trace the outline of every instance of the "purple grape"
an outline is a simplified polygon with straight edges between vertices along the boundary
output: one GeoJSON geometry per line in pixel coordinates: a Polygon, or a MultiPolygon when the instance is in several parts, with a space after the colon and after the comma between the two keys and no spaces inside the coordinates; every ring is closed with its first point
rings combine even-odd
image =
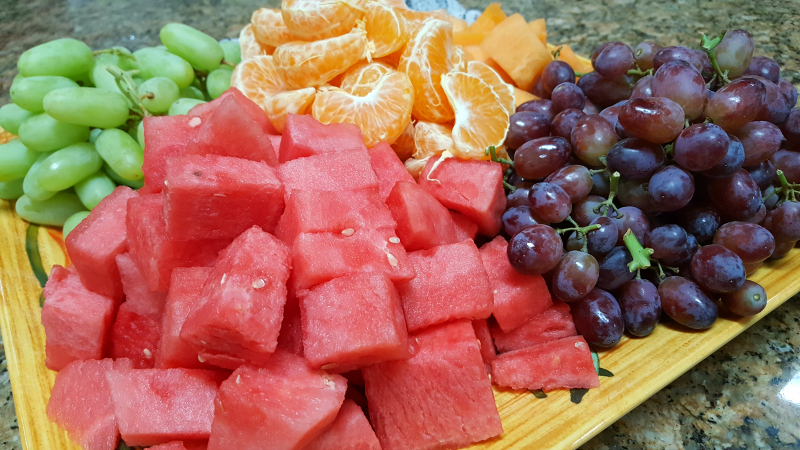
{"type": "Polygon", "coordinates": [[[800,152],[787,150],[780,150],[774,154],[770,160],[776,170],[781,170],[789,183],[800,183],[800,152]]]}
{"type": "Polygon", "coordinates": [[[629,46],[620,42],[607,42],[597,48],[592,55],[591,62],[596,72],[605,77],[611,77],[624,75],[633,67],[634,61],[634,56],[633,52],[629,46]]]}
{"type": "Polygon", "coordinates": [[[800,146],[800,108],[793,108],[786,120],[780,126],[784,137],[791,145],[800,146]]]}
{"type": "Polygon", "coordinates": [[[768,298],[766,292],[762,286],[750,280],[746,280],[742,286],[735,291],[722,295],[721,300],[724,307],[734,314],[745,317],[755,315],[762,311],[766,306],[768,298]]]}
{"type": "Polygon", "coordinates": [[[653,75],[647,75],[638,80],[631,94],[631,98],[646,98],[653,97],[652,83],[653,83],[653,75]]]}
{"type": "Polygon", "coordinates": [[[796,241],[800,240],[800,203],[791,201],[785,201],[774,209],[768,212],[764,224],[765,228],[771,232],[776,241],[796,241]]]}
{"type": "Polygon", "coordinates": [[[721,162],[710,169],[701,172],[703,175],[709,178],[726,178],[731,176],[741,168],[744,162],[745,157],[744,148],[737,137],[728,135],[729,143],[725,156],[721,162]]]}
{"type": "Polygon", "coordinates": [[[648,191],[650,202],[657,209],[663,211],[675,211],[687,205],[694,194],[694,181],[691,174],[678,166],[666,166],[657,171],[651,178],[648,187],[648,191]]]}
{"type": "Polygon", "coordinates": [[[744,168],[749,172],[751,176],[758,185],[762,192],[770,186],[771,186],[776,176],[776,170],[771,161],[768,160],[756,165],[744,168]]]}
{"type": "Polygon", "coordinates": [[[587,98],[585,100],[585,105],[583,109],[582,110],[585,114],[590,115],[595,114],[599,114],[598,108],[587,98]]]}
{"type": "Polygon", "coordinates": [[[770,260],[778,260],[783,258],[788,255],[791,250],[795,247],[797,241],[786,241],[776,240],[776,246],[775,250],[769,259],[770,260]]]}
{"type": "Polygon", "coordinates": [[[681,167],[691,171],[702,171],[709,170],[722,163],[726,156],[730,145],[730,140],[726,132],[717,125],[704,123],[692,125],[682,131],[675,142],[674,149],[674,159],[681,167]]]}
{"type": "Polygon", "coordinates": [[[606,162],[609,170],[619,172],[622,178],[632,180],[640,180],[647,179],[663,166],[665,157],[663,150],[659,145],[650,143],[644,140],[637,138],[629,138],[617,142],[610,150],[606,158],[606,162]]]}
{"type": "Polygon", "coordinates": [[[541,182],[534,185],[531,189],[529,195],[529,199],[532,213],[550,223],[558,223],[566,219],[570,214],[572,210],[572,204],[569,196],[560,186],[547,182],[541,182]]]}
{"type": "Polygon", "coordinates": [[[691,271],[694,279],[704,288],[717,293],[731,292],[739,288],[745,281],[746,275],[743,263],[738,255],[725,247],[716,244],[712,244],[699,248],[691,260],[691,271]]]}
{"type": "Polygon", "coordinates": [[[619,125],[618,116],[623,106],[618,105],[614,105],[606,108],[598,114],[607,120],[612,126],[616,132],[619,125]]]}
{"type": "Polygon", "coordinates": [[[597,261],[592,255],[579,251],[568,251],[561,259],[553,272],[551,280],[551,288],[555,297],[564,302],[572,302],[577,301],[586,296],[595,287],[599,274],[599,266],[597,261]]]}
{"type": "Polygon", "coordinates": [[[526,275],[541,275],[553,269],[559,261],[563,252],[563,243],[555,230],[548,225],[537,224],[524,229],[513,236],[509,242],[507,251],[510,264],[519,272],[526,275]]]}
{"type": "Polygon", "coordinates": [[[623,246],[617,246],[598,260],[600,266],[598,280],[596,286],[599,288],[609,290],[615,290],[625,283],[631,280],[635,277],[636,273],[630,271],[628,264],[632,262],[632,258],[628,250],[623,246]]]}
{"type": "Polygon", "coordinates": [[[730,132],[735,131],[751,121],[755,120],[764,107],[766,100],[766,86],[761,82],[753,78],[741,78],[734,81],[718,90],[708,101],[705,111],[706,116],[715,124],[730,132]]]}
{"type": "Polygon", "coordinates": [[[680,106],[670,99],[652,97],[654,98],[639,98],[633,99],[623,107],[619,115],[619,123],[632,135],[656,144],[663,144],[676,139],[683,129],[684,123],[684,113],[680,106]]]}
{"type": "Polygon", "coordinates": [[[763,262],[759,262],[755,263],[744,263],[745,270],[748,277],[750,276],[758,270],[763,264],[763,262]]]}
{"type": "Polygon", "coordinates": [[[581,226],[587,226],[595,219],[601,216],[601,214],[593,210],[606,199],[605,198],[597,195],[590,195],[573,205],[572,219],[581,226]]]}
{"type": "Polygon", "coordinates": [[[586,99],[581,89],[576,84],[566,82],[556,86],[551,95],[551,100],[553,103],[553,110],[559,112],[570,108],[582,110],[585,105],[586,99]]]}
{"type": "Polygon", "coordinates": [[[534,215],[531,210],[530,206],[524,205],[509,207],[502,215],[502,222],[503,228],[508,236],[513,236],[521,231],[534,225],[540,224],[547,225],[548,222],[534,215]]]}
{"type": "Polygon", "coordinates": [[[647,247],[653,249],[652,257],[661,260],[668,260],[673,261],[677,260],[681,252],[687,244],[688,235],[686,231],[681,227],[675,224],[668,224],[652,229],[647,236],[647,247]]]}
{"type": "Polygon", "coordinates": [[[571,141],[574,153],[580,160],[590,166],[596,167],[603,166],[599,158],[606,156],[611,147],[616,144],[618,139],[615,131],[612,125],[606,119],[599,115],[586,116],[580,118],[576,123],[571,134],[571,141]]]}
{"type": "Polygon", "coordinates": [[[787,104],[790,108],[794,108],[796,106],[798,99],[798,92],[795,86],[790,82],[784,78],[780,78],[778,85],[784,95],[787,104]]]}
{"type": "Polygon", "coordinates": [[[573,204],[585,198],[591,190],[592,186],[592,178],[590,172],[585,166],[579,165],[569,165],[563,167],[547,177],[545,181],[552,183],[559,186],[569,195],[570,199],[573,204]]]}
{"type": "Polygon", "coordinates": [[[655,328],[659,321],[661,314],[661,300],[658,294],[658,290],[654,284],[649,281],[640,279],[634,279],[622,285],[619,295],[619,305],[621,309],[625,329],[634,336],[641,337],[649,335],[655,328]]]}
{"type": "Polygon", "coordinates": [[[585,116],[586,114],[579,110],[575,109],[565,109],[556,115],[551,124],[551,132],[553,136],[561,137],[569,141],[571,138],[571,134],[574,127],[580,118],[585,116]]]}
{"type": "Polygon", "coordinates": [[[529,111],[524,111],[510,115],[510,119],[509,127],[505,143],[510,149],[517,149],[525,143],[534,139],[550,136],[550,121],[543,114],[529,111]]]}
{"type": "Polygon", "coordinates": [[[773,59],[762,56],[755,56],[750,59],[750,61],[744,72],[744,75],[756,75],[767,79],[777,84],[780,78],[780,67],[773,59]]]}
{"type": "Polygon", "coordinates": [[[653,60],[656,53],[663,48],[661,45],[648,41],[643,41],[634,48],[634,56],[636,64],[643,72],[652,68],[653,68],[653,60]]]}
{"type": "Polygon", "coordinates": [[[582,90],[589,100],[600,108],[605,108],[618,102],[629,98],[632,91],[632,79],[626,75],[610,77],[605,77],[596,72],[592,72],[580,78],[577,84],[582,90]]]}
{"type": "Polygon", "coordinates": [[[757,184],[746,170],[740,169],[728,178],[714,179],[709,180],[707,187],[708,196],[713,204],[720,213],[731,220],[745,220],[756,214],[762,203],[761,191],[757,184]]]}
{"type": "Polygon", "coordinates": [[[600,225],[600,228],[590,231],[586,234],[587,248],[592,255],[604,255],[613,250],[617,243],[619,234],[616,224],[612,220],[607,217],[598,217],[591,221],[590,225],[600,225]]]}
{"type": "Polygon", "coordinates": [[[576,329],[586,340],[590,345],[600,347],[612,347],[618,343],[624,331],[624,325],[619,305],[611,294],[601,289],[594,289],[581,300],[570,304],[570,311],[574,321],[576,329]]]}
{"type": "Polygon", "coordinates": [[[648,179],[642,180],[638,180],[620,179],[616,198],[622,206],[630,206],[638,208],[644,212],[656,212],[657,210],[650,202],[648,192],[648,179]]]}
{"type": "MultiPolygon", "coordinates": [[[[708,56],[704,51],[700,50],[695,50],[695,54],[696,54],[700,61],[702,66],[700,72],[706,82],[710,82],[713,78],[714,80],[715,71],[708,56]]],[[[714,83],[716,84],[716,80],[714,83]]]]}
{"type": "Polygon", "coordinates": [[[515,190],[507,195],[507,199],[506,208],[510,208],[518,206],[526,206],[530,207],[530,204],[528,200],[528,195],[531,187],[523,187],[517,186],[515,190]]]}
{"type": "Polygon", "coordinates": [[[763,203],[767,210],[771,210],[775,208],[780,198],[776,191],[776,187],[771,185],[766,188],[762,190],[763,203]]]}
{"type": "Polygon", "coordinates": [[[610,179],[608,171],[603,171],[592,174],[592,188],[590,192],[591,195],[597,195],[603,197],[607,197],[610,192],[610,179]]]}
{"type": "Polygon", "coordinates": [[[657,69],[652,82],[652,97],[662,97],[671,99],[681,106],[686,117],[690,120],[694,120],[703,113],[707,98],[705,81],[696,68],[686,61],[677,60],[668,62],[657,69]]]}
{"type": "Polygon", "coordinates": [[[679,218],[680,225],[690,234],[694,235],[700,244],[704,244],[711,242],[721,223],[721,219],[718,213],[712,207],[704,206],[691,206],[681,211],[679,218]]]}
{"type": "Polygon", "coordinates": [[[619,234],[618,238],[620,242],[625,233],[630,229],[640,243],[645,242],[647,234],[650,228],[650,223],[643,211],[638,208],[630,206],[619,207],[620,217],[608,215],[618,228],[619,234]]]}
{"type": "Polygon", "coordinates": [[[660,49],[653,57],[653,68],[657,70],[663,65],[671,61],[680,60],[690,63],[694,67],[700,72],[703,68],[703,63],[694,51],[689,48],[681,46],[671,46],[660,49]]]}
{"type": "Polygon", "coordinates": [[[764,78],[751,75],[746,76],[757,79],[763,83],[766,89],[765,104],[762,110],[755,119],[770,122],[779,125],[786,121],[791,111],[792,105],[789,105],[783,91],[778,85],[764,78]]]}
{"type": "Polygon", "coordinates": [[[516,112],[522,112],[526,111],[539,113],[545,116],[547,119],[552,121],[555,116],[555,112],[553,112],[552,108],[552,104],[551,100],[547,99],[537,99],[525,102],[521,104],[517,107],[516,112]]]}
{"type": "Polygon", "coordinates": [[[751,217],[746,220],[746,222],[755,224],[759,224],[765,219],[767,210],[765,205],[763,204],[762,204],[758,211],[751,217]]]}
{"type": "Polygon", "coordinates": [[[724,37],[720,43],[714,49],[714,53],[719,67],[723,72],[727,70],[729,77],[739,77],[744,73],[748,66],[752,57],[754,49],[754,40],[748,31],[736,29],[726,32],[724,37]]]}
{"type": "Polygon", "coordinates": [[[671,276],[662,281],[658,288],[662,309],[668,316],[680,324],[693,329],[705,329],[711,327],[717,318],[718,310],[717,306],[700,288],[697,284],[683,277],[671,276]]]}
{"type": "Polygon", "coordinates": [[[721,245],[738,255],[744,263],[749,264],[763,261],[770,257],[775,249],[775,239],[771,233],[765,228],[757,224],[735,221],[724,224],[719,228],[714,236],[713,244],[721,245]]]}
{"type": "Polygon", "coordinates": [[[768,160],[780,147],[783,136],[779,128],[775,125],[769,122],[761,121],[755,121],[747,124],[737,130],[735,134],[740,140],[744,148],[745,155],[744,166],[751,166],[768,160]]]}
{"type": "Polygon", "coordinates": [[[549,136],[536,139],[527,142],[518,148],[514,155],[515,170],[521,176],[526,179],[532,180],[541,179],[546,177],[565,165],[569,159],[571,152],[571,148],[569,143],[565,138],[549,136]]]}
{"type": "Polygon", "coordinates": [[[542,87],[546,97],[551,97],[551,94],[558,85],[564,83],[575,84],[575,75],[574,71],[570,65],[563,61],[556,60],[547,64],[542,72],[540,79],[541,79],[542,87]]]}

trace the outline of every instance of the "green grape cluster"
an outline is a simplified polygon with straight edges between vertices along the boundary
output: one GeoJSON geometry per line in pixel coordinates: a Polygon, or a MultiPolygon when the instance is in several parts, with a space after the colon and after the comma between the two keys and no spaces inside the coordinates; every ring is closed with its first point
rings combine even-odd
{"type": "Polygon", "coordinates": [[[159,31],[162,46],[142,48],[134,52],[120,46],[93,52],[84,42],[70,38],[57,39],[29,49],[20,56],[17,63],[19,74],[13,81],[9,92],[12,103],[0,107],[0,127],[18,137],[0,146],[0,199],[16,200],[15,211],[28,222],[64,227],[65,235],[81,222],[99,202],[121,184],[137,189],[143,185],[143,118],[149,116],[187,114],[193,107],[219,97],[230,87],[233,69],[242,59],[237,40],[225,39],[220,41],[192,27],[170,22],[159,31]]]}

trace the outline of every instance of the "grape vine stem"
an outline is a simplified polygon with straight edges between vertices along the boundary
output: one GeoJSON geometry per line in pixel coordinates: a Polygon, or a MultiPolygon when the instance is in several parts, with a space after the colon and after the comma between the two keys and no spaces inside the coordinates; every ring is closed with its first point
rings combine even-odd
{"type": "Polygon", "coordinates": [[[628,264],[628,267],[631,272],[651,267],[650,256],[654,253],[653,249],[643,247],[631,230],[629,228],[623,236],[623,241],[631,255],[633,259],[631,263],[628,264]]]}
{"type": "Polygon", "coordinates": [[[706,34],[702,34],[701,41],[701,48],[707,55],[717,75],[723,84],[729,84],[730,80],[728,77],[728,71],[722,71],[716,59],[714,49],[719,45],[726,34],[727,30],[723,30],[719,35],[713,38],[709,38],[706,34]]]}
{"type": "Polygon", "coordinates": [[[601,209],[604,217],[608,216],[609,209],[613,209],[618,218],[625,216],[619,212],[618,208],[614,205],[613,201],[617,193],[620,176],[619,172],[615,171],[610,176],[610,191],[607,199],[599,204],[594,208],[594,212],[601,213],[601,209]]]}

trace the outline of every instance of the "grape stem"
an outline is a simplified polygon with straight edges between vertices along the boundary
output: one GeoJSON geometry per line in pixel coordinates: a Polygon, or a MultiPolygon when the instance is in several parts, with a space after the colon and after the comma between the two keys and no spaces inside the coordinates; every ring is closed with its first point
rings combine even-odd
{"type": "Polygon", "coordinates": [[[585,76],[589,73],[592,73],[590,72],[585,73],[574,71],[576,77],[581,78],[585,76]]]}
{"type": "Polygon", "coordinates": [[[221,62],[221,65],[225,65],[230,67],[234,67],[234,69],[236,65],[223,59],[221,62]]]}
{"type": "Polygon", "coordinates": [[[600,224],[589,225],[585,227],[581,227],[568,215],[567,220],[574,226],[569,228],[557,229],[556,230],[557,233],[562,234],[573,231],[577,233],[579,238],[583,240],[583,247],[582,251],[588,253],[588,243],[586,235],[588,232],[596,230],[602,227],[600,224]]]}
{"type": "Polygon", "coordinates": [[[517,188],[509,183],[504,179],[503,181],[503,185],[505,189],[509,190],[510,194],[511,193],[515,192],[517,188]]]}
{"type": "Polygon", "coordinates": [[[780,170],[775,171],[781,185],[781,186],[774,191],[770,196],[764,197],[764,201],[771,196],[780,194],[782,198],[779,202],[788,201],[797,202],[798,189],[800,189],[800,184],[793,184],[789,183],[783,171],[779,169],[780,170]]]}
{"type": "Polygon", "coordinates": [[[718,46],[726,34],[727,30],[723,30],[720,34],[712,39],[708,37],[705,33],[702,34],[701,41],[701,48],[707,55],[719,79],[725,84],[729,84],[730,80],[728,77],[728,71],[722,71],[717,62],[715,54],[713,50],[718,46]]]}
{"type": "Polygon", "coordinates": [[[623,236],[623,241],[625,244],[633,259],[633,261],[627,265],[631,273],[632,272],[651,267],[650,256],[654,253],[653,249],[643,247],[631,230],[629,228],[623,236]]]}
{"type": "Polygon", "coordinates": [[[124,52],[122,50],[115,48],[99,50],[92,52],[92,56],[97,56],[103,54],[110,54],[130,59],[133,61],[136,61],[136,58],[132,54],[124,52]]]}
{"type": "Polygon", "coordinates": [[[554,61],[557,61],[560,55],[562,48],[562,46],[560,46],[555,49],[555,50],[551,52],[554,61]]]}
{"type": "Polygon", "coordinates": [[[608,169],[606,156],[600,156],[599,158],[598,156],[598,161],[602,163],[604,167],[601,169],[590,169],[589,171],[590,175],[593,175],[599,173],[608,172],[608,169]]]}
{"type": "Polygon", "coordinates": [[[620,213],[618,209],[614,204],[613,201],[617,193],[620,176],[619,172],[614,171],[610,176],[610,189],[609,194],[607,199],[599,204],[594,208],[594,212],[600,213],[602,208],[602,214],[605,218],[608,215],[609,209],[613,209],[619,219],[624,216],[620,213]]]}
{"type": "Polygon", "coordinates": [[[498,157],[496,151],[496,146],[490,146],[484,151],[484,155],[491,156],[491,161],[509,165],[509,166],[514,167],[514,162],[508,159],[498,157]]]}
{"type": "Polygon", "coordinates": [[[644,77],[645,76],[652,75],[653,73],[653,69],[649,69],[645,71],[640,70],[642,69],[637,68],[635,69],[631,69],[627,71],[627,75],[644,77]]]}
{"type": "Polygon", "coordinates": [[[672,142],[664,147],[664,152],[665,156],[671,156],[673,153],[674,149],[674,145],[672,142]]]}
{"type": "Polygon", "coordinates": [[[105,69],[114,76],[116,82],[121,92],[131,103],[133,105],[131,109],[133,113],[142,117],[150,116],[151,115],[143,105],[140,98],[138,96],[136,85],[132,78],[132,74],[138,73],[138,71],[124,71],[116,66],[110,65],[105,69]]]}

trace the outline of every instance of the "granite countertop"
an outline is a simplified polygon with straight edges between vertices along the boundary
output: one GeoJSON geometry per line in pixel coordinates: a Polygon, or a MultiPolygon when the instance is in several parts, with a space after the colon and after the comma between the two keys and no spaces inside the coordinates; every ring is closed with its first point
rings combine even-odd
{"type": "MultiPolygon", "coordinates": [[[[587,450],[658,448],[680,449],[733,448],[800,448],[800,300],[795,297],[581,447],[587,450]]],[[[800,86],[800,1],[778,1],[662,0],[658,2],[635,0],[506,0],[503,7],[508,13],[520,12],[528,19],[546,17],[550,42],[571,44],[578,53],[587,55],[601,42],[617,39],[632,45],[646,39],[666,45],[698,46],[700,32],[714,33],[724,29],[743,28],[754,34],[757,54],[773,57],[782,67],[782,76],[800,86]]],[[[133,49],[157,43],[160,26],[173,20],[192,25],[218,38],[235,37],[255,9],[264,6],[278,6],[278,0],[171,0],[166,2],[122,0],[10,1],[0,2],[0,105],[9,102],[8,89],[16,71],[16,59],[27,48],[54,38],[70,36],[86,41],[94,50],[120,44],[133,49]]],[[[0,362],[0,449],[21,449],[4,357],[0,362]]],[[[490,2],[483,0],[461,0],[464,7],[482,9],[490,2]]]]}

